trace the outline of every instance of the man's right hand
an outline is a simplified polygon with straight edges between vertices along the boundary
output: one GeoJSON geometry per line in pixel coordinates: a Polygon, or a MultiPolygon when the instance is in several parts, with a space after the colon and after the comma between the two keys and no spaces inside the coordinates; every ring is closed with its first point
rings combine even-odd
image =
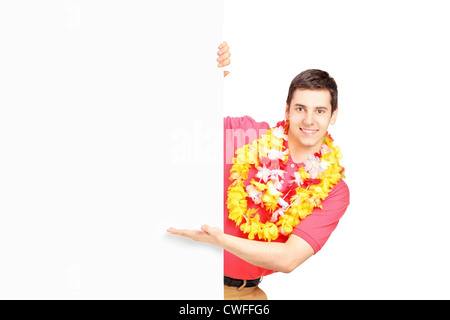
{"type": "MultiPolygon", "coordinates": [[[[217,59],[218,63],[218,67],[221,68],[229,65],[230,63],[230,59],[228,58],[232,55],[231,54],[229,51],[229,47],[227,43],[227,42],[224,41],[223,43],[218,46],[219,50],[217,53],[219,57],[217,59]]],[[[228,75],[231,72],[227,71],[224,71],[224,77],[228,75]]]]}

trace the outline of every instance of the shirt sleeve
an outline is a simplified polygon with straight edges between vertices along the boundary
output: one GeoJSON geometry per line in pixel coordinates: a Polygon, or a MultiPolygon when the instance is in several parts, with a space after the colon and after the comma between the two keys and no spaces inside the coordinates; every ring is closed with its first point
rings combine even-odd
{"type": "Polygon", "coordinates": [[[294,229],[292,233],[298,236],[310,244],[316,254],[321,249],[337,226],[340,219],[343,215],[348,207],[350,198],[349,189],[346,183],[341,179],[336,186],[332,190],[322,204],[322,209],[318,208],[315,208],[312,213],[302,220],[300,222],[294,229]]]}

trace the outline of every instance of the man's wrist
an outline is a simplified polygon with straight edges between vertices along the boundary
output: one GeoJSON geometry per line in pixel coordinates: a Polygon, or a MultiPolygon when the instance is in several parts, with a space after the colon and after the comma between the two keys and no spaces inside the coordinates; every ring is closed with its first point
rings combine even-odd
{"type": "Polygon", "coordinates": [[[215,245],[224,249],[225,249],[227,239],[228,235],[223,232],[219,233],[215,239],[216,243],[214,243],[215,245]]]}

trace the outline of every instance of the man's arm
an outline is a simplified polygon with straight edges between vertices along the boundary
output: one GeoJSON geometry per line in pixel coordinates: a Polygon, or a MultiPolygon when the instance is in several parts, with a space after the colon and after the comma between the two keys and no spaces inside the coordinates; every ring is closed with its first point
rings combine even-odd
{"type": "Polygon", "coordinates": [[[292,271],[314,254],[312,247],[305,241],[301,238],[295,235],[291,235],[285,243],[252,241],[225,234],[218,228],[205,225],[199,230],[178,229],[170,228],[167,231],[173,234],[180,235],[198,241],[210,243],[222,248],[253,265],[281,272],[288,273],[292,271]]]}

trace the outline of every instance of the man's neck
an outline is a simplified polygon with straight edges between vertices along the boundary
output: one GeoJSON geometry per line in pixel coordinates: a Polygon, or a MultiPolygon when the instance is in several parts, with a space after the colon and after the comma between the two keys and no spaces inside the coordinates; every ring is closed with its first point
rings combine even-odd
{"type": "Polygon", "coordinates": [[[295,163],[301,163],[307,160],[309,156],[315,153],[320,151],[321,143],[317,146],[306,147],[302,145],[301,145],[293,138],[289,137],[288,142],[290,156],[295,163]]]}

